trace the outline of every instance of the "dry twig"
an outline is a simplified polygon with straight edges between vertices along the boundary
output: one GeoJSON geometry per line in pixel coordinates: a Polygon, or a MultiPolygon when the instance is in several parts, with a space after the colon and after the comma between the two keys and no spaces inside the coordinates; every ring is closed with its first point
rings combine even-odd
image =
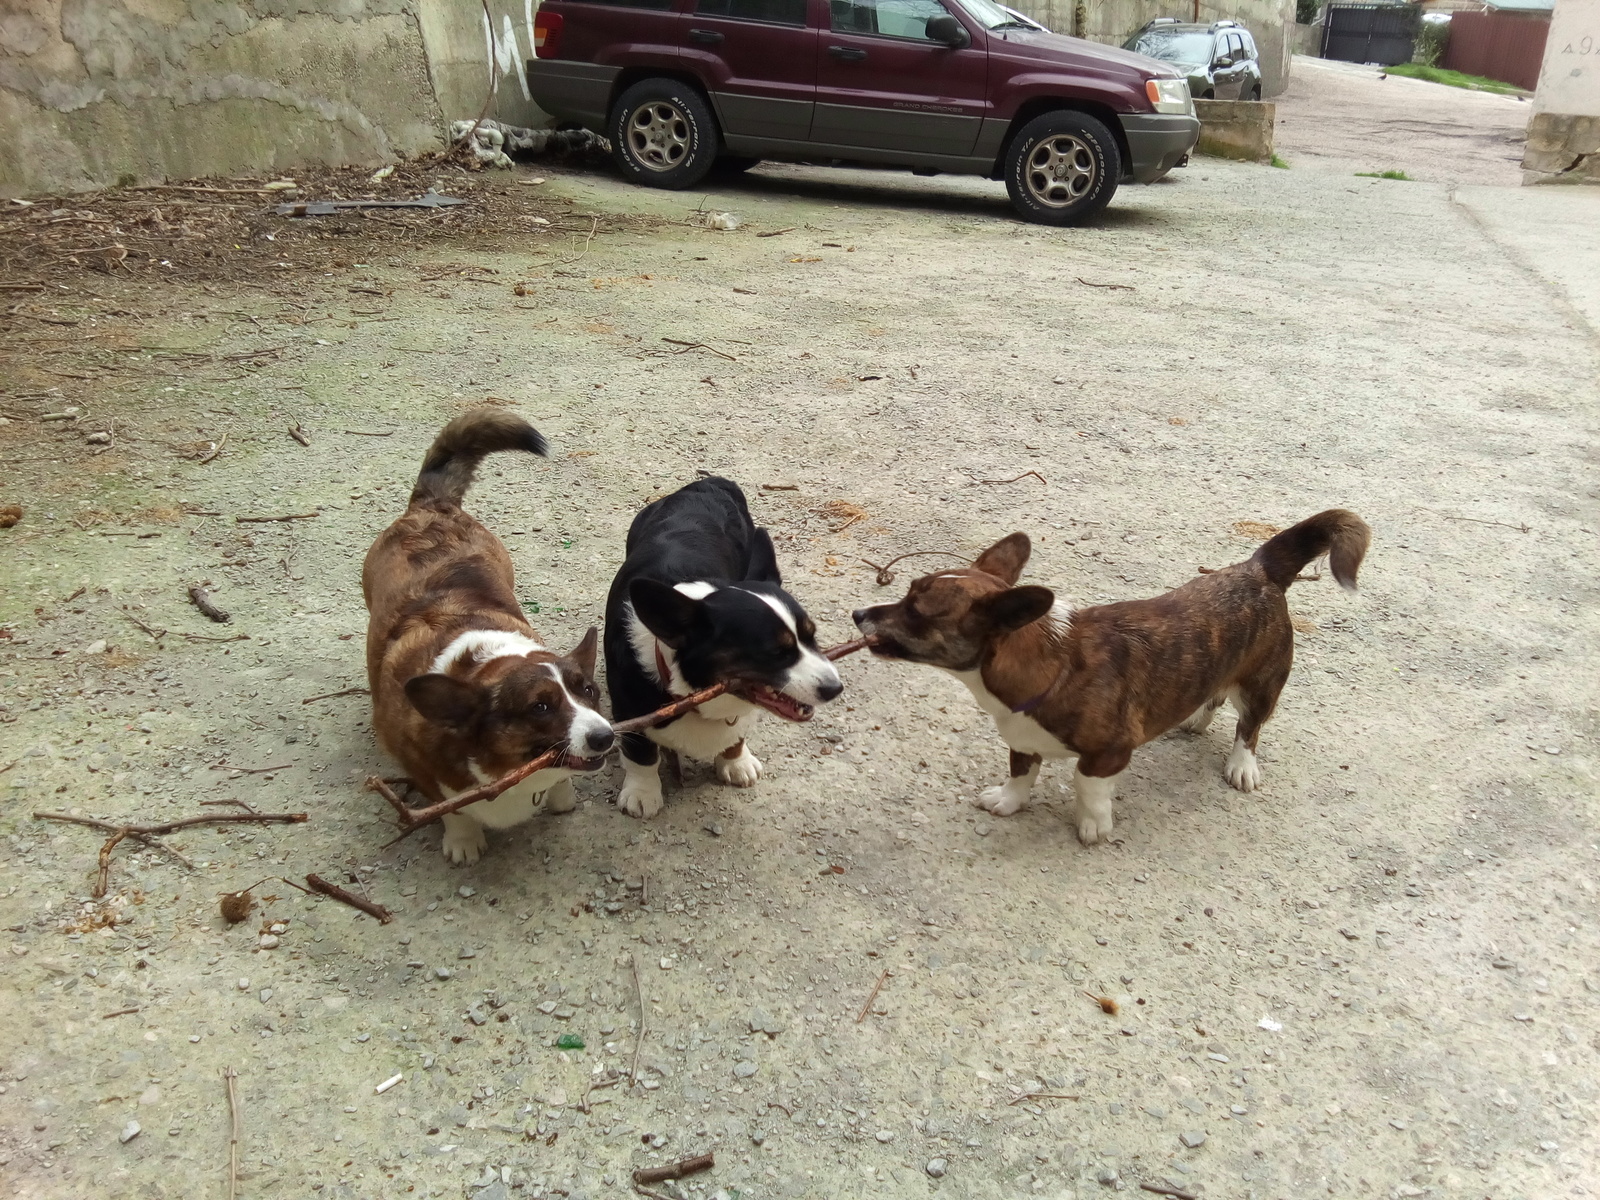
{"type": "Polygon", "coordinates": [[[1082,1096],[1075,1094],[1061,1094],[1042,1092],[1027,1092],[1009,1101],[1010,1105],[1014,1106],[1031,1100],[1046,1099],[1079,1100],[1082,1096]]]}
{"type": "Polygon", "coordinates": [[[645,1009],[636,956],[630,955],[630,963],[640,1018],[640,1024],[629,1076],[630,1088],[638,1084],[638,1064],[646,1032],[646,1022],[645,1009]]]}
{"type": "Polygon", "coordinates": [[[237,1072],[229,1065],[223,1072],[227,1093],[230,1115],[229,1172],[228,1200],[236,1200],[238,1177],[238,1150],[240,1134],[240,1120],[235,1085],[237,1072]]]}
{"type": "Polygon", "coordinates": [[[870,1011],[884,984],[889,977],[889,970],[884,970],[877,981],[857,1017],[855,1023],[862,1023],[870,1011]]]}
{"type": "Polygon", "coordinates": [[[213,444],[212,449],[204,456],[197,460],[197,465],[204,465],[214,460],[219,456],[226,444],[228,434],[225,432],[219,441],[213,444]]]}
{"type": "Polygon", "coordinates": [[[1165,1185],[1143,1182],[1139,1185],[1142,1190],[1153,1193],[1170,1197],[1174,1200],[1198,1200],[1194,1194],[1165,1185]]]}
{"type": "Polygon", "coordinates": [[[384,925],[393,921],[393,914],[382,906],[369,901],[323,879],[315,874],[308,874],[305,878],[308,886],[314,891],[346,904],[372,916],[384,925]]]}
{"type": "Polygon", "coordinates": [[[124,1015],[136,1014],[142,1010],[136,1006],[116,1010],[102,1015],[102,1019],[110,1019],[124,1015]]]}
{"type": "Polygon", "coordinates": [[[973,561],[955,553],[933,550],[909,552],[899,555],[882,565],[877,564],[863,558],[859,560],[877,570],[876,581],[881,587],[892,584],[897,574],[889,569],[896,563],[908,557],[936,555],[955,558],[969,566],[973,561]]]}
{"type": "Polygon", "coordinates": [[[1095,288],[1118,290],[1127,290],[1131,291],[1136,290],[1135,286],[1111,283],[1097,283],[1085,280],[1080,277],[1075,277],[1079,283],[1095,288]]]}
{"type": "Polygon", "coordinates": [[[708,1153],[661,1166],[637,1169],[632,1173],[632,1181],[637,1185],[645,1185],[679,1179],[714,1167],[714,1154],[708,1153]]]}
{"type": "Polygon", "coordinates": [[[315,512],[310,513],[290,514],[278,516],[257,516],[251,517],[235,516],[236,523],[273,523],[315,518],[321,514],[315,512]]]}
{"type": "Polygon", "coordinates": [[[684,348],[674,353],[681,354],[694,349],[705,349],[729,361],[739,361],[736,357],[720,350],[713,346],[702,342],[690,342],[672,338],[662,337],[662,341],[670,344],[677,345],[684,348]]]}
{"type": "Polygon", "coordinates": [[[352,687],[338,691],[306,698],[301,701],[303,705],[322,700],[360,694],[370,694],[369,689],[364,687],[352,687]]]}
{"type": "Polygon", "coordinates": [[[208,814],[158,823],[117,823],[73,814],[35,811],[34,819],[51,820],[108,830],[112,835],[101,848],[99,861],[100,871],[93,894],[98,898],[106,893],[110,852],[123,840],[130,837],[146,845],[164,850],[192,869],[193,863],[160,840],[161,835],[200,825],[252,822],[257,823],[299,823],[308,820],[307,813],[262,813],[208,814]]]}
{"type": "Polygon", "coordinates": [[[288,435],[304,447],[310,447],[311,443],[309,438],[301,425],[297,424],[287,429],[288,435]]]}
{"type": "Polygon", "coordinates": [[[231,621],[231,615],[214,604],[205,588],[199,585],[192,585],[187,590],[189,597],[194,605],[209,619],[217,623],[226,623],[231,621]]]}
{"type": "Polygon", "coordinates": [[[1048,485],[1043,476],[1036,471],[1029,470],[1011,479],[1003,480],[989,480],[985,479],[975,480],[976,484],[987,484],[1004,485],[1014,483],[1030,476],[1036,478],[1043,484],[1048,485]]]}

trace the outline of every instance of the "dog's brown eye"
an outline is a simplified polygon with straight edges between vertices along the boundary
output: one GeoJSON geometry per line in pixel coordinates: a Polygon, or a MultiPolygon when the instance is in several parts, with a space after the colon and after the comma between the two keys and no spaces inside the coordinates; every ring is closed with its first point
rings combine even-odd
{"type": "Polygon", "coordinates": [[[551,710],[550,705],[544,702],[538,702],[532,706],[531,712],[535,715],[540,716],[547,715],[551,710]]]}

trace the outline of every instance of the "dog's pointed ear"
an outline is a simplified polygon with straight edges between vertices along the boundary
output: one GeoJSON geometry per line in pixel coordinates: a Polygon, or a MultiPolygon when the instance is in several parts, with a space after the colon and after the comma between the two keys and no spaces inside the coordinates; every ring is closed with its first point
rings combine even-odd
{"type": "Polygon", "coordinates": [[[594,678],[597,660],[598,642],[598,628],[591,625],[579,644],[566,657],[577,665],[585,677],[591,680],[594,678]]]}
{"type": "Polygon", "coordinates": [[[997,577],[1009,585],[1015,585],[1031,555],[1031,541],[1025,533],[1017,532],[1005,537],[983,552],[973,564],[974,568],[997,577]]]}
{"type": "Polygon", "coordinates": [[[781,585],[782,581],[774,546],[769,533],[765,528],[757,528],[750,547],[745,579],[766,581],[781,585]]]}
{"type": "Polygon", "coordinates": [[[678,649],[684,645],[702,603],[666,584],[655,580],[640,578],[630,584],[629,595],[636,617],[650,632],[671,648],[678,649]]]}
{"type": "Polygon", "coordinates": [[[405,685],[405,693],[412,704],[425,718],[455,729],[467,729],[479,721],[489,708],[490,700],[489,691],[480,685],[440,673],[429,673],[410,678],[405,685]]]}
{"type": "Polygon", "coordinates": [[[1048,614],[1056,601],[1053,592],[1045,587],[1031,585],[1022,587],[1016,587],[984,597],[974,605],[974,610],[986,623],[993,632],[1002,633],[1018,629],[1048,614]]]}

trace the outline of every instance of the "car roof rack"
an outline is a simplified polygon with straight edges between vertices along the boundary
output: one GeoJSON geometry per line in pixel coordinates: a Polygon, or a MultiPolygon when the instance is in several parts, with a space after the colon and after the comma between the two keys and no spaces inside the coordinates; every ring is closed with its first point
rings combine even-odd
{"type": "Polygon", "coordinates": [[[1242,28],[1241,22],[1231,19],[1224,19],[1212,23],[1211,29],[1230,28],[1242,28]]]}
{"type": "Polygon", "coordinates": [[[1160,25],[1175,24],[1180,24],[1179,18],[1169,17],[1158,17],[1151,20],[1147,27],[1160,25]]]}

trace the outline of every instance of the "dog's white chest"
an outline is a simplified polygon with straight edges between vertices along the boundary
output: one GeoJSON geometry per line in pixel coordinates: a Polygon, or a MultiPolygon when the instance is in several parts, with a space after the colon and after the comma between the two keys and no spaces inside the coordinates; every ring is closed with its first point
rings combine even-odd
{"type": "Polygon", "coordinates": [[[657,744],[699,761],[711,762],[723,751],[743,740],[760,709],[746,701],[735,696],[725,694],[710,701],[666,726],[648,729],[645,736],[657,744]]]}
{"type": "MultiPolygon", "coordinates": [[[[545,793],[559,781],[571,777],[572,772],[564,768],[552,768],[536,772],[491,800],[481,801],[459,810],[488,828],[507,829],[530,820],[545,804],[545,793]]],[[[491,782],[490,778],[483,775],[475,763],[468,763],[474,776],[481,783],[491,782]]],[[[448,798],[458,794],[447,788],[442,788],[448,798]]]]}
{"type": "Polygon", "coordinates": [[[1026,754],[1035,754],[1047,758],[1059,758],[1070,757],[1075,753],[1047,731],[1030,715],[1015,712],[986,689],[979,670],[946,672],[968,688],[981,709],[991,716],[1003,741],[1013,750],[1026,754]]]}

